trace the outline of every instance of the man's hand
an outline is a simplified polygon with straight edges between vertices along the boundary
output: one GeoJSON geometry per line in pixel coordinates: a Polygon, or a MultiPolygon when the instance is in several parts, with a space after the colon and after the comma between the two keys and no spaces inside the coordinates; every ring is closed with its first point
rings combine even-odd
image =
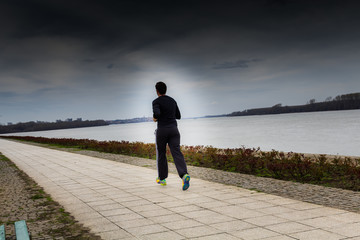
{"type": "Polygon", "coordinates": [[[152,121],[157,122],[157,119],[155,118],[152,119],[154,120],[152,121]]]}

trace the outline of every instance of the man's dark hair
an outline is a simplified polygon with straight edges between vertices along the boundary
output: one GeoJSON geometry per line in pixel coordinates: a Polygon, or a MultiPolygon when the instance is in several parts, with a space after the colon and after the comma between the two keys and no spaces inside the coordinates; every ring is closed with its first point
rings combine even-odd
{"type": "Polygon", "coordinates": [[[158,94],[165,94],[167,90],[167,87],[165,83],[163,82],[157,82],[155,86],[156,90],[160,93],[158,94]]]}

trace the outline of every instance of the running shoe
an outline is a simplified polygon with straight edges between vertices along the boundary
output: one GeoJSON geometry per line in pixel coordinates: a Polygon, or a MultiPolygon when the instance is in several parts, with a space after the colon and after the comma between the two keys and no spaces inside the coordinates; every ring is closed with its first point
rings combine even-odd
{"type": "Polygon", "coordinates": [[[182,179],[183,181],[183,186],[182,188],[184,191],[188,189],[190,185],[190,176],[187,174],[185,174],[182,179]]]}
{"type": "Polygon", "coordinates": [[[160,180],[159,176],[156,180],[157,183],[163,186],[167,185],[166,184],[166,179],[162,180],[160,180]]]}

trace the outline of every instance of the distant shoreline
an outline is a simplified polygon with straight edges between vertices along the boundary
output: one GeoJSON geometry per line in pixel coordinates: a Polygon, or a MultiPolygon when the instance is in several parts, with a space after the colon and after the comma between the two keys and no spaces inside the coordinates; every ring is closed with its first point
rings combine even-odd
{"type": "Polygon", "coordinates": [[[100,126],[105,126],[110,124],[103,120],[85,121],[80,120],[78,121],[68,121],[46,122],[32,122],[20,123],[4,126],[0,126],[0,134],[16,133],[25,132],[47,131],[52,130],[68,129],[77,128],[91,127],[100,126]]]}
{"type": "Polygon", "coordinates": [[[330,101],[321,102],[317,102],[316,103],[314,99],[308,102],[310,103],[304,105],[286,106],[282,106],[282,104],[277,104],[271,107],[261,108],[247,109],[243,111],[239,111],[233,112],[229,114],[215,115],[205,116],[208,117],[225,117],[240,116],[263,115],[281,114],[292,113],[314,112],[331,111],[354,110],[360,109],[360,93],[353,93],[351,94],[341,95],[337,96],[334,100],[330,101]]]}

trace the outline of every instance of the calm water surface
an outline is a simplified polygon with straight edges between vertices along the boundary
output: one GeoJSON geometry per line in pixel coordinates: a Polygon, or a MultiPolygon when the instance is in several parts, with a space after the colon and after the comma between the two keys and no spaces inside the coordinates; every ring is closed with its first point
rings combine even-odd
{"type": "MultiPolygon", "coordinates": [[[[237,148],[242,146],[249,147],[259,147],[263,150],[271,150],[290,151],[306,153],[314,153],[335,154],[351,156],[360,156],[360,110],[353,110],[349,111],[338,111],[306,113],[254,116],[218,118],[186,119],[178,121],[179,129],[181,133],[181,144],[186,145],[210,145],[221,148],[237,148]]],[[[11,135],[28,136],[37,136],[63,138],[86,138],[100,140],[115,140],[138,141],[150,143],[154,143],[154,131],[156,128],[156,123],[150,122],[145,123],[123,124],[97,127],[22,133],[11,135]]]]}

